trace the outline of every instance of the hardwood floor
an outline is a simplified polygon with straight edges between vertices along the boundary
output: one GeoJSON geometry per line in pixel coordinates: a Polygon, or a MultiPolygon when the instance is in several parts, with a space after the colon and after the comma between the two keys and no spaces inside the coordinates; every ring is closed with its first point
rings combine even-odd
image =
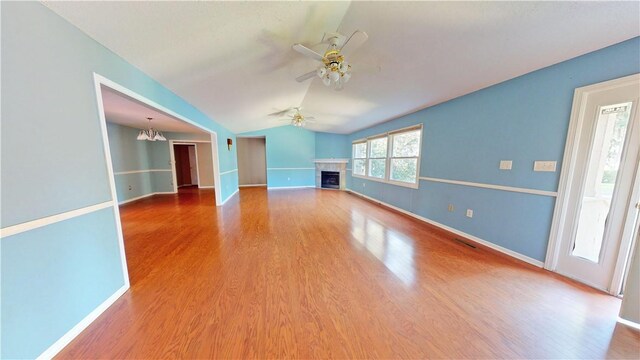
{"type": "Polygon", "coordinates": [[[132,288],[59,354],[58,358],[263,358],[640,358],[640,333],[615,323],[620,300],[483,248],[474,249],[451,240],[452,236],[428,225],[344,192],[309,189],[267,191],[262,188],[245,188],[222,208],[215,208],[212,190],[187,189],[178,195],[159,195],[122,206],[121,211],[132,288]]]}

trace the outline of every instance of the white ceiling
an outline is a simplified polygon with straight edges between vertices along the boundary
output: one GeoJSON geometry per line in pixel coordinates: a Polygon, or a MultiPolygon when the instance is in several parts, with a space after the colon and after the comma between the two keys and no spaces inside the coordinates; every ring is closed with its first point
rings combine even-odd
{"type": "Polygon", "coordinates": [[[129,97],[104,86],[102,86],[102,97],[106,120],[109,122],[140,129],[144,129],[149,127],[148,117],[152,117],[151,126],[157,130],[164,131],[194,133],[205,133],[200,129],[187,123],[129,97]]]}
{"type": "Polygon", "coordinates": [[[640,35],[640,2],[381,2],[46,2],[48,7],[197,107],[213,119],[236,133],[282,125],[277,118],[268,118],[267,114],[289,107],[302,105],[305,115],[315,116],[318,121],[307,126],[313,130],[343,133],[349,133],[471,92],[506,80],[640,35]],[[338,31],[348,35],[357,29],[367,32],[370,39],[347,60],[353,65],[353,76],[343,91],[337,92],[324,87],[318,78],[299,84],[293,78],[315,68],[316,63],[291,50],[292,43],[301,42],[322,53],[325,45],[317,45],[325,32],[338,31]],[[371,68],[380,65],[380,72],[359,72],[358,64],[371,68]]]}

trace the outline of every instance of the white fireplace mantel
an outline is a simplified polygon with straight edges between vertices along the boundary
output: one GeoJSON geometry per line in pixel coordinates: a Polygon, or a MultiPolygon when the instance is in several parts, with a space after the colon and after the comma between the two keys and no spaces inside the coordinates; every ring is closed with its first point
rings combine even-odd
{"type": "Polygon", "coordinates": [[[337,159],[331,158],[333,159],[313,159],[314,163],[334,163],[338,164],[345,163],[345,164],[349,162],[349,159],[337,159]]]}

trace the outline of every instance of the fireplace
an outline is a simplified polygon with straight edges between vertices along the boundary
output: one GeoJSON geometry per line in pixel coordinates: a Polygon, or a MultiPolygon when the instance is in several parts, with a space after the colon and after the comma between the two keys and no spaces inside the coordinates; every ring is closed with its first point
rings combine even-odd
{"type": "Polygon", "coordinates": [[[323,188],[340,189],[340,172],[336,171],[321,171],[321,187],[323,188]]]}
{"type": "Polygon", "coordinates": [[[315,167],[315,175],[316,180],[315,183],[317,188],[345,190],[346,186],[346,167],[349,159],[339,159],[332,158],[328,159],[314,159],[315,167]]]}

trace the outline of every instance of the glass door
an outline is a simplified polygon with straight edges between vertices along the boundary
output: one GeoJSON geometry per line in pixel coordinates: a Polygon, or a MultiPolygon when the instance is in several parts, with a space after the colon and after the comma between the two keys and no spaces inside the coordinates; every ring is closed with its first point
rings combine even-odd
{"type": "Polygon", "coordinates": [[[638,154],[640,146],[640,128],[638,112],[638,103],[640,92],[637,85],[633,85],[602,92],[589,98],[582,114],[582,126],[578,133],[577,144],[579,148],[575,171],[570,181],[572,182],[569,208],[564,225],[568,231],[564,231],[556,271],[597,288],[608,291],[621,249],[623,231],[630,221],[635,223],[637,216],[628,216],[628,209],[635,206],[631,198],[638,162],[638,154]]]}

